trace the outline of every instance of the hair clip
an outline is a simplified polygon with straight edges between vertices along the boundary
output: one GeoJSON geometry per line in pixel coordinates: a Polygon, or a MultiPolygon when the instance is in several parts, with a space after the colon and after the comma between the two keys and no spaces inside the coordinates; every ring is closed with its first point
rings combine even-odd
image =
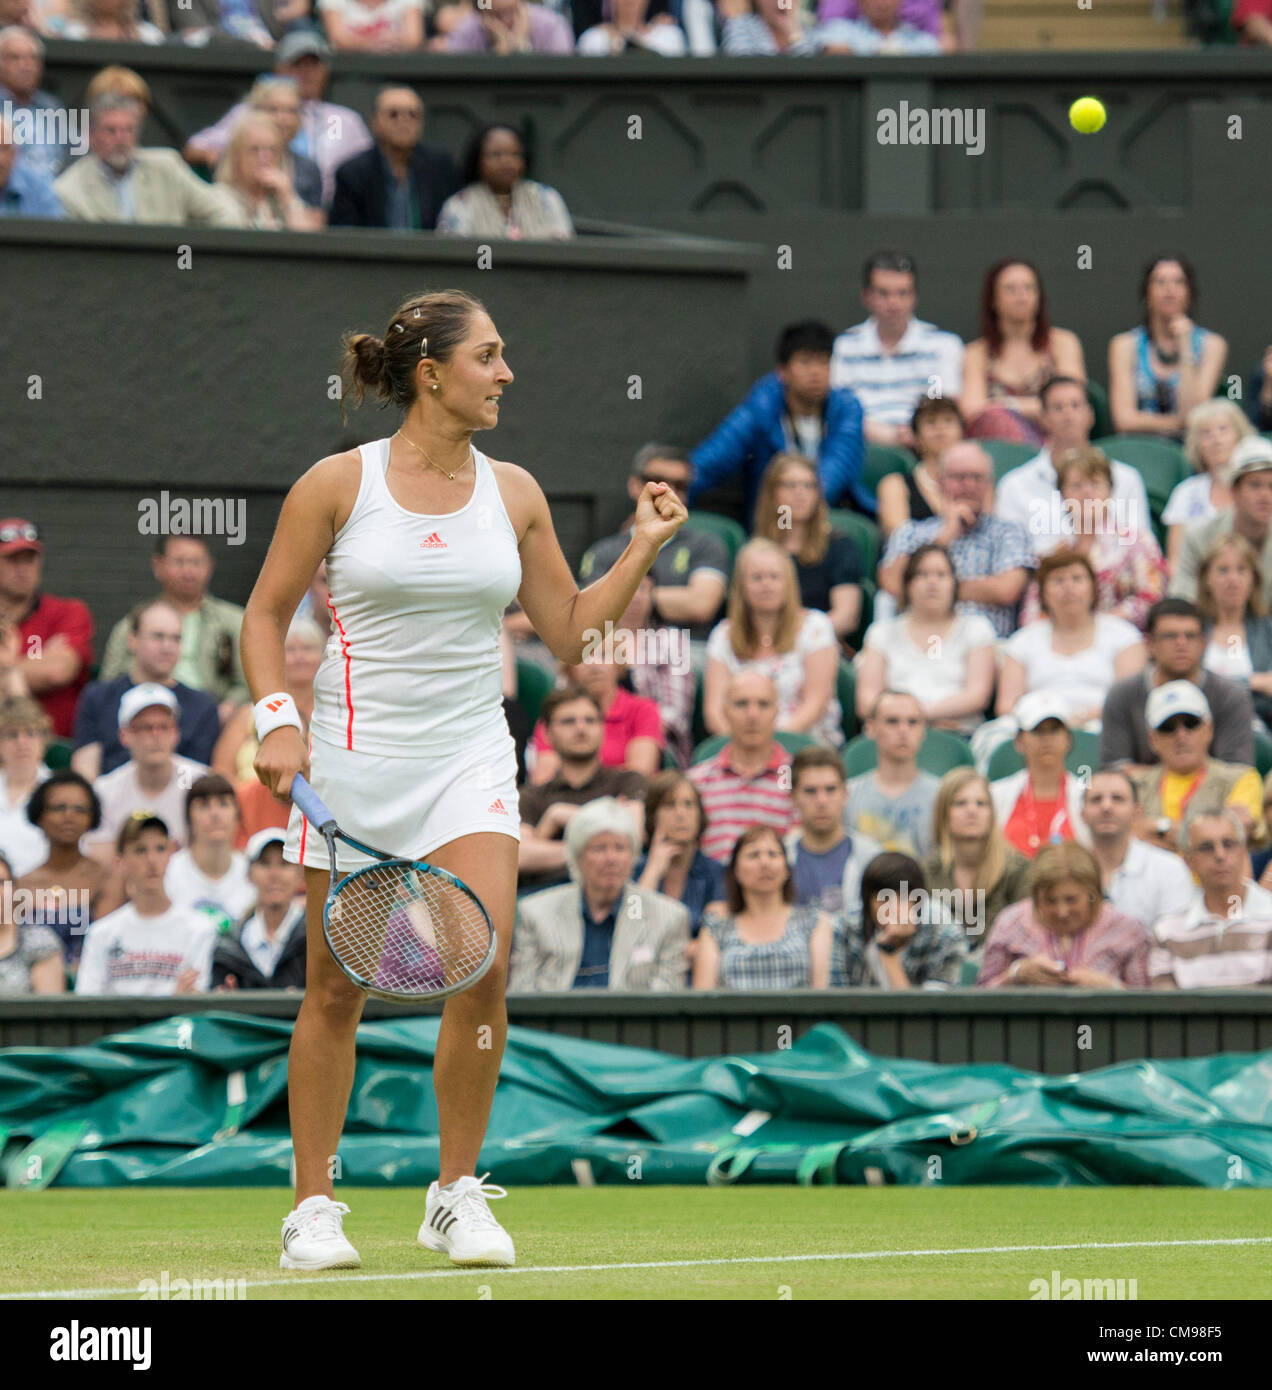
{"type": "Polygon", "coordinates": [[[427,336],[421,339],[421,358],[427,357],[428,341],[427,336]]]}
{"type": "Polygon", "coordinates": [[[422,315],[422,310],[418,307],[413,308],[413,314],[414,318],[419,319],[422,315]]]}
{"type": "Polygon", "coordinates": [[[405,331],[404,326],[399,323],[394,323],[393,327],[395,331],[405,331]]]}

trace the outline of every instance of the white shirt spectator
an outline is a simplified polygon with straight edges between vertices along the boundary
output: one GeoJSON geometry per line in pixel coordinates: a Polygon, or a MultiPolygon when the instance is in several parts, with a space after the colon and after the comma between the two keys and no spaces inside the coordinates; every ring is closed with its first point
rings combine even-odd
{"type": "Polygon", "coordinates": [[[248,876],[246,857],[242,851],[232,851],[230,869],[219,879],[211,879],[199,869],[189,849],[183,849],[172,855],[165,874],[164,891],[174,904],[201,910],[217,909],[236,924],[255,906],[257,894],[248,876]]]}
{"type": "Polygon", "coordinates": [[[297,925],[303,923],[305,915],[305,905],[303,900],[297,900],[288,910],[272,942],[258,913],[254,912],[244,925],[240,934],[240,943],[252,962],[267,980],[273,976],[284,948],[297,925]]]}
{"type": "Polygon", "coordinates": [[[1124,860],[1106,885],[1106,897],[1118,911],[1139,920],[1151,929],[1158,920],[1168,914],[1186,911],[1190,907],[1195,886],[1192,874],[1182,857],[1132,836],[1124,860]]]}
{"type": "Polygon", "coordinates": [[[161,996],[174,994],[180,975],[189,969],[197,970],[196,990],[207,991],[210,985],[212,958],[217,938],[216,927],[206,915],[177,905],[156,916],[141,916],[132,904],[127,904],[91,924],[86,935],[74,992],[81,995],[132,995],[161,996]]]}
{"type": "Polygon", "coordinates": [[[1235,988],[1272,984],[1272,894],[1247,879],[1241,911],[1223,917],[1207,911],[1201,886],[1194,887],[1191,904],[1183,911],[1161,917],[1152,927],[1156,943],[1149,957],[1150,976],[1154,981],[1170,976],[1178,988],[1230,987],[1235,988]]]}
{"type": "Polygon", "coordinates": [[[876,320],[872,317],[838,335],[833,345],[830,386],[849,388],[860,398],[866,420],[891,425],[909,424],[920,398],[927,394],[953,398],[961,394],[964,345],[957,335],[915,318],[911,320],[893,352],[885,352],[878,333],[876,320]]]}
{"type": "Polygon", "coordinates": [[[1212,641],[1208,642],[1203,660],[1204,669],[1233,682],[1247,686],[1254,671],[1248,644],[1243,639],[1239,646],[1230,646],[1224,642],[1212,641]]]}
{"type": "MultiPolygon", "coordinates": [[[[682,30],[675,24],[653,23],[639,35],[639,46],[664,56],[683,56],[686,51],[686,39],[682,30]]],[[[610,35],[604,26],[598,25],[585,30],[578,40],[576,52],[584,56],[610,56],[613,51],[610,45],[610,35]]],[[[628,51],[638,53],[640,48],[633,48],[628,51]]]]}
{"type": "Polygon", "coordinates": [[[1212,477],[1209,473],[1198,473],[1179,483],[1172,491],[1162,514],[1162,522],[1166,527],[1212,518],[1220,509],[1211,501],[1212,477]]]}
{"type": "Polygon", "coordinates": [[[1045,690],[1065,701],[1073,715],[1102,705],[1116,679],[1115,662],[1120,653],[1142,641],[1141,633],[1127,620],[1108,614],[1096,613],[1094,640],[1090,646],[1072,653],[1057,653],[1052,648],[1053,624],[1045,618],[1025,625],[1004,642],[1003,652],[1016,659],[1024,668],[1027,692],[1045,690]]]}
{"type": "Polygon", "coordinates": [[[91,845],[108,842],[113,845],[123,824],[135,810],[152,809],[166,824],[171,838],[183,845],[188,839],[185,809],[186,795],[193,782],[210,771],[204,764],[173,754],[173,771],[169,782],[161,792],[154,794],[143,791],[139,784],[136,764],[130,760],[114,770],[97,778],[93,785],[103,809],[100,829],[85,836],[83,843],[91,845]]]}
{"type": "Polygon", "coordinates": [[[343,23],[354,36],[365,40],[377,37],[405,43],[403,19],[412,12],[425,13],[424,0],[381,0],[380,4],[368,5],[359,0],[317,0],[317,10],[326,15],[332,15],[343,23]]]}
{"type": "MultiPolygon", "coordinates": [[[[791,651],[768,656],[759,656],[745,661],[737,657],[729,639],[730,621],[726,618],[713,629],[708,639],[706,654],[708,660],[716,659],[723,663],[730,675],[746,670],[757,670],[773,679],[778,693],[777,723],[779,729],[800,704],[805,684],[805,657],[828,646],[838,651],[839,643],[828,614],[810,608],[805,614],[791,651]]],[[[827,711],[820,721],[806,732],[826,746],[839,747],[843,741],[840,704],[832,691],[827,711]]]]}
{"type": "MultiPolygon", "coordinates": [[[[1040,558],[1076,533],[1075,528],[1065,510],[1049,448],[1045,446],[1035,457],[1005,474],[995,487],[994,515],[1025,527],[1040,558]]],[[[1132,529],[1152,524],[1145,483],[1137,470],[1123,463],[1111,461],[1113,484],[1112,499],[1118,519],[1132,529]]]]}
{"type": "MultiPolygon", "coordinates": [[[[6,776],[0,772],[0,853],[9,861],[15,880],[34,870],[47,859],[49,848],[47,839],[41,830],[31,824],[27,815],[28,798],[15,806],[11,806],[6,776]]],[[[37,786],[51,775],[49,769],[42,765],[37,776],[37,786]]]]}
{"type": "MultiPolygon", "coordinates": [[[[996,645],[996,634],[988,620],[979,614],[956,614],[954,624],[942,641],[939,660],[927,649],[916,646],[910,636],[904,615],[871,624],[864,635],[863,647],[881,652],[886,663],[885,688],[913,695],[926,706],[959,694],[964,690],[969,657],[975,651],[996,645]]],[[[969,733],[983,722],[983,715],[973,713],[960,722],[963,731],[969,733]]]]}

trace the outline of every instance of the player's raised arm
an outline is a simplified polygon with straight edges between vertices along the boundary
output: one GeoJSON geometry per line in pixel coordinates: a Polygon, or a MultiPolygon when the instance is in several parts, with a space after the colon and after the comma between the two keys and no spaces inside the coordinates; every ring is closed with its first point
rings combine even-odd
{"type": "MultiPolygon", "coordinates": [[[[276,692],[285,692],[284,645],[288,627],[319,565],[333,544],[336,513],[350,479],[350,463],[338,455],[318,462],[293,485],[284,502],[269,550],[244,612],[240,643],[242,662],[253,701],[259,701],[276,692]]],[[[262,739],[255,765],[259,778],[276,796],[285,797],[297,771],[308,771],[305,745],[299,730],[291,726],[275,729],[262,739]]]]}
{"type": "Polygon", "coordinates": [[[572,665],[582,662],[590,633],[603,634],[605,622],[617,623],[664,543],[684,524],[689,514],[674,492],[662,483],[647,483],[637,502],[630,543],[608,572],[580,592],[560,548],[545,495],[531,475],[521,472],[522,486],[532,490],[531,521],[519,545],[524,576],[518,599],[538,634],[558,659],[572,665]]]}

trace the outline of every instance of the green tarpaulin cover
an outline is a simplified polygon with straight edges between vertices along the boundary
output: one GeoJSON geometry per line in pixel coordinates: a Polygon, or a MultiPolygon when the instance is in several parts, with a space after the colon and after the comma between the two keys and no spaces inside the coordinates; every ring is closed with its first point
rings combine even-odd
{"type": "MultiPolygon", "coordinates": [[[[785,1051],[694,1060],[511,1027],[480,1170],[507,1184],[644,1181],[683,1184],[748,1182],[1272,1186],[1272,1052],[1121,1065],[1053,1078],[1001,1065],[951,1066],[870,1056],[834,1025],[823,1024],[785,1051]]],[[[5,1182],[12,1186],[287,1185],[291,1160],[286,1108],[286,1066],[291,1022],[219,1013],[171,1019],[80,1047],[0,1049],[0,1144],[5,1182]]],[[[436,1110],[431,1069],[439,1019],[407,1018],[361,1025],[348,1122],[339,1148],[342,1183],[427,1185],[437,1174],[436,1110]]]]}

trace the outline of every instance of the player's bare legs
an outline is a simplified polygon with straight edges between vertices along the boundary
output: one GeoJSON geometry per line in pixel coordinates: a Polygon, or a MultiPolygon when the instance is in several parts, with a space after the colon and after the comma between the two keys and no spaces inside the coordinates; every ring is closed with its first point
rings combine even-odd
{"type": "Polygon", "coordinates": [[[289,1106],[296,1174],[296,1205],[314,1195],[333,1196],[332,1165],[345,1119],[355,1071],[355,1034],[367,995],[350,982],[334,961],[323,935],[322,911],[330,881],[328,869],[305,868],[307,897],[306,914],[307,950],[306,990],[292,1035],[288,1067],[289,1106]]]}
{"type": "Polygon", "coordinates": [[[488,911],[497,937],[497,955],[489,971],[476,985],[446,1000],[434,1059],[434,1085],[438,1107],[441,1142],[439,1184],[444,1188],[463,1175],[474,1175],[488,1121],[506,1039],[507,1025],[505,994],[514,923],[517,876],[517,841],[498,832],[479,832],[459,837],[425,856],[428,862],[451,872],[472,889],[488,911]]]}

